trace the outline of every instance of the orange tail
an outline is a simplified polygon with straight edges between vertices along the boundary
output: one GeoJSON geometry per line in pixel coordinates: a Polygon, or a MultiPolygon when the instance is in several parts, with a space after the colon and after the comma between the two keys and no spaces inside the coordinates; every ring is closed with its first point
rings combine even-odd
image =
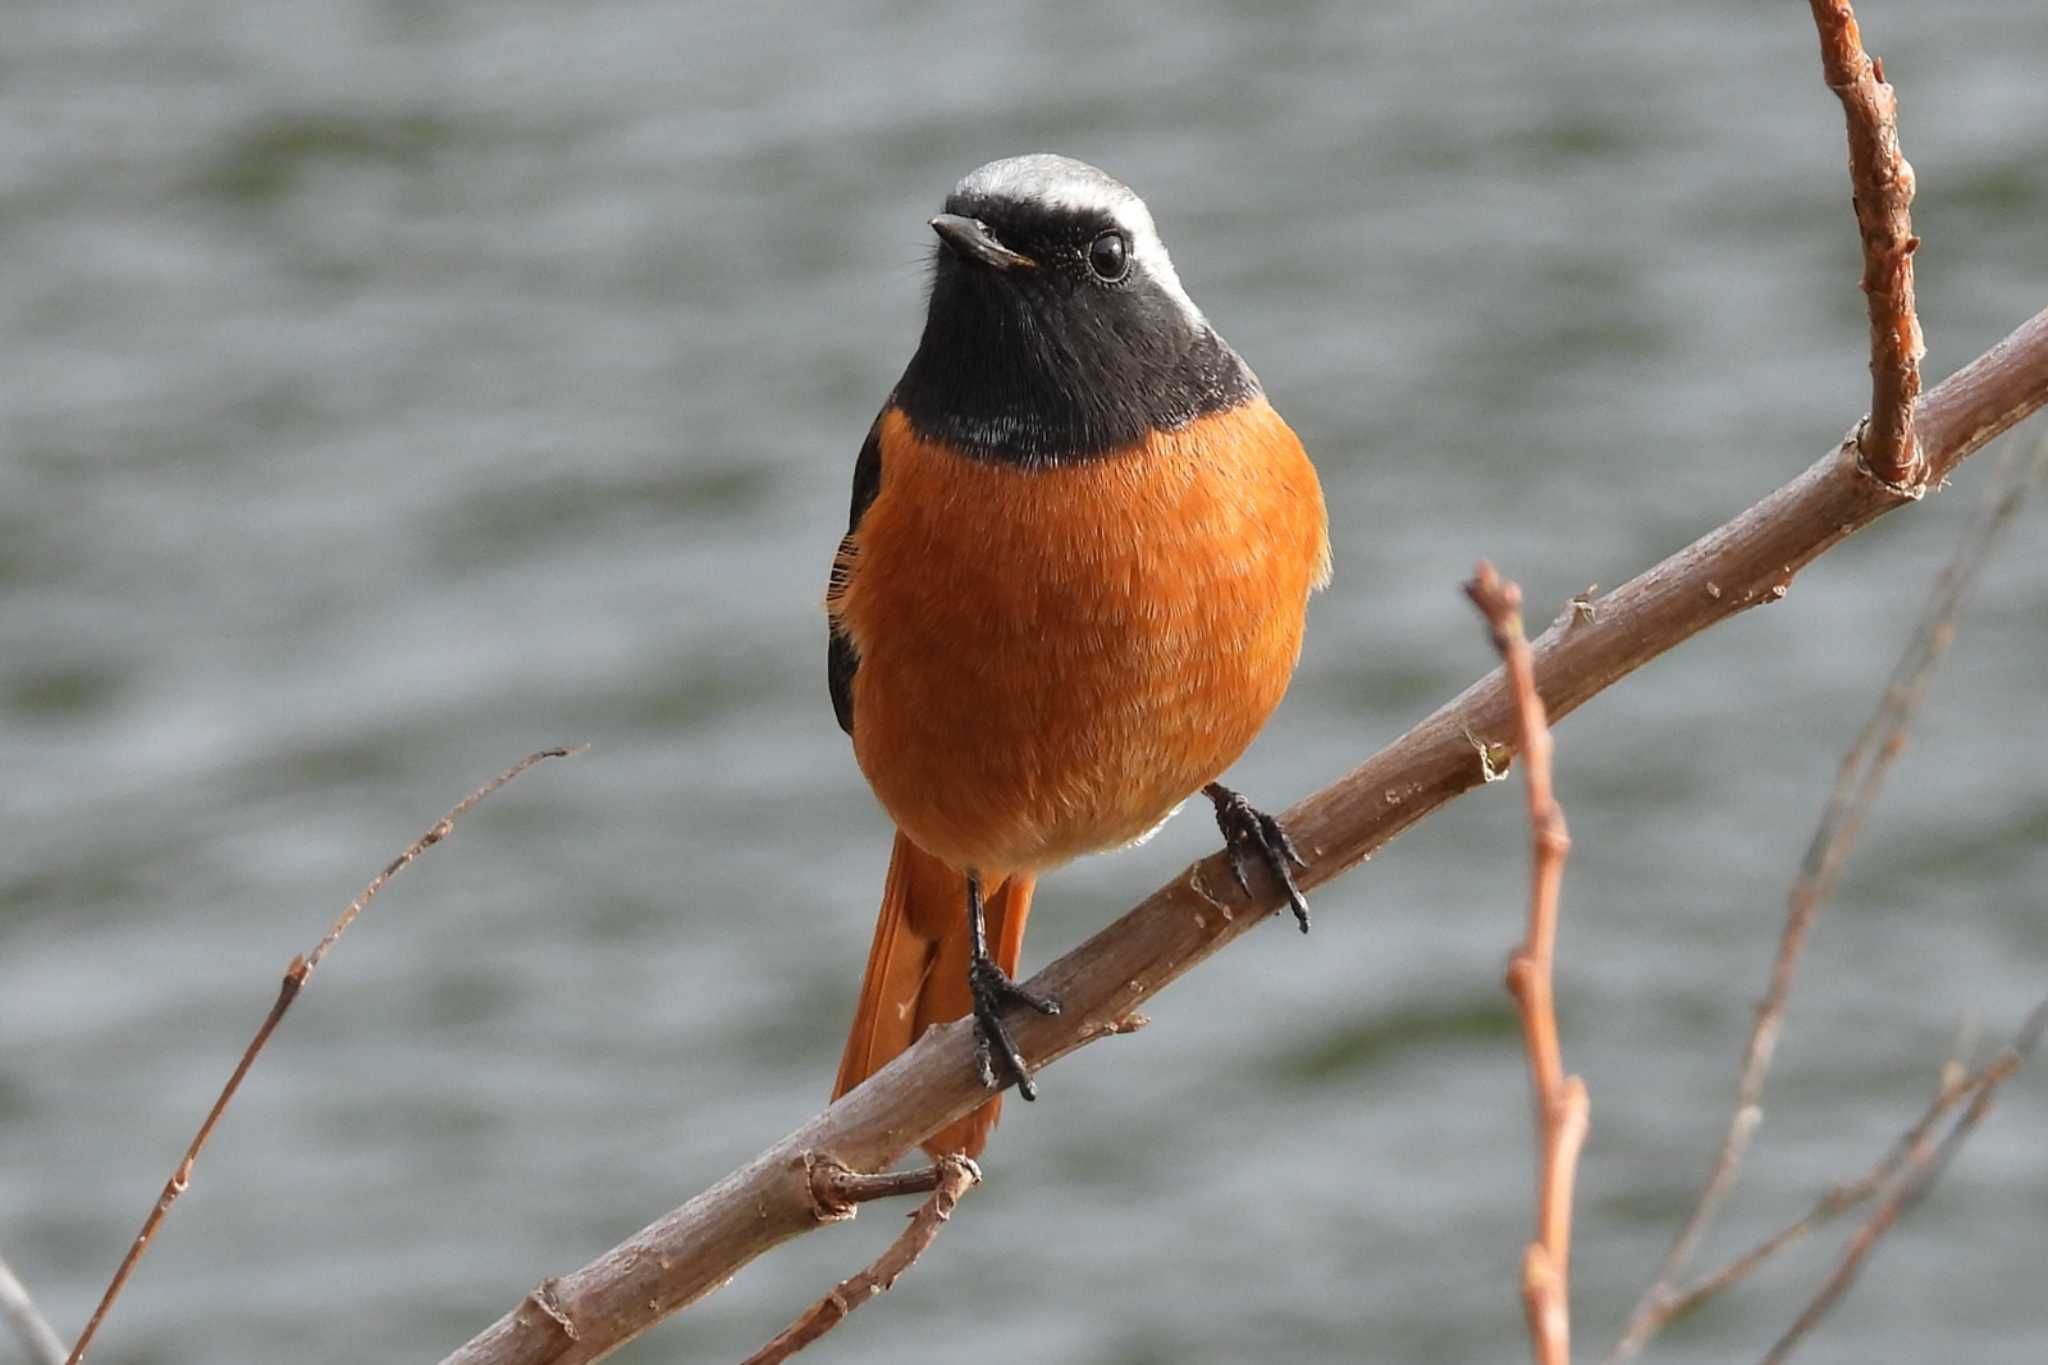
{"type": "MultiPolygon", "coordinates": [[[[972,1011],[967,975],[970,955],[966,877],[920,849],[899,831],[896,836],[874,939],[852,1028],[832,1095],[836,1100],[907,1049],[928,1027],[961,1018],[972,1011]]],[[[1016,974],[1035,878],[1021,874],[985,891],[991,955],[1004,972],[1016,974]]],[[[975,1111],[927,1138],[922,1145],[932,1155],[981,1152],[1000,1115],[1000,1095],[975,1111]]]]}

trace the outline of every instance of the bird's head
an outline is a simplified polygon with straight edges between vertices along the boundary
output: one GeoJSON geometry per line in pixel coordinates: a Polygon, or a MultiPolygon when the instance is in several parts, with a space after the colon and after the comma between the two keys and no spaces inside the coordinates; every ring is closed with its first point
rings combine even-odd
{"type": "Polygon", "coordinates": [[[1147,207],[1130,188],[1097,168],[1061,155],[1035,154],[989,162],[960,181],[930,224],[939,239],[924,337],[896,397],[915,424],[974,453],[1031,463],[1060,462],[1109,452],[1256,392],[1256,381],[1221,341],[1186,292],[1147,207]]]}

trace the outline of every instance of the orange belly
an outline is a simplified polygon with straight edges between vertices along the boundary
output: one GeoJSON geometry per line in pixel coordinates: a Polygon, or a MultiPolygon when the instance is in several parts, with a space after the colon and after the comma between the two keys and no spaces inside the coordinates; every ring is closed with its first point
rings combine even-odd
{"type": "Polygon", "coordinates": [[[842,554],[828,608],[859,654],[853,693],[855,755],[884,807],[913,842],[953,866],[993,875],[1037,870],[1140,838],[1242,753],[1284,694],[1299,654],[1307,594],[1329,576],[1326,519],[1318,481],[1296,437],[1262,397],[1090,462],[1035,469],[963,457],[919,439],[894,409],[881,418],[881,487],[842,554]]]}

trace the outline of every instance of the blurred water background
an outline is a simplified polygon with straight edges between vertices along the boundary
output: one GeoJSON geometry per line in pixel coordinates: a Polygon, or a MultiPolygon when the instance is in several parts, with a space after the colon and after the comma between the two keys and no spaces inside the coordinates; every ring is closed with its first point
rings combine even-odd
{"type": "MultiPolygon", "coordinates": [[[[546,742],[594,745],[503,793],[371,909],[288,1020],[101,1341],[104,1365],[438,1359],[548,1275],[580,1264],[809,1116],[825,1096],[866,948],[889,838],[825,702],[820,595],[860,437],[916,339],[930,214],[958,175],[993,156],[1053,148],[1105,165],[1149,198],[1186,280],[1317,456],[1334,512],[1337,582],[1316,604],[1298,684],[1235,781],[1272,806],[1337,776],[1491,664],[1458,582],[1482,553],[1524,581],[1539,619],[1592,581],[1612,585],[1744,506],[1827,450],[1866,403],[1865,333],[1840,121],[1804,6],[1787,3],[880,6],[14,0],[0,50],[0,1249],[75,1331],[294,954],[384,861],[471,785],[546,742]]],[[[1506,785],[1462,801],[1320,896],[1315,939],[1265,929],[1158,1000],[1152,1029],[1063,1062],[996,1137],[988,1181],[924,1265],[815,1353],[836,1362],[1510,1361],[1525,1357],[1515,1278],[1531,1205],[1525,1078],[1501,973],[1526,886],[1520,795],[1506,785]]],[[[1989,471],[1983,463],[1805,572],[1784,604],[1731,622],[1601,698],[1561,729],[1561,780],[1574,834],[1561,972],[1568,1061],[1592,1087],[1575,1281],[1580,1341],[1606,1344],[1707,1168],[1794,867],[1834,772],[1989,471]]],[[[2034,506],[2003,549],[1805,971],[1747,1180],[1708,1256],[1743,1245],[1873,1158],[1921,1107],[1961,1019],[2003,1035],[2048,985],[2048,785],[2040,769],[2048,519],[2034,506]]],[[[1872,4],[1861,17],[1903,98],[1932,380],[2048,302],[2048,8],[2023,0],[1872,4]]],[[[1806,1354],[1812,1361],[2039,1361],[2048,1204],[2048,1079],[2026,1076],[1806,1354]]],[[[776,1253],[619,1360],[736,1360],[894,1233],[892,1210],[776,1253]]],[[[1026,964],[1047,962],[1215,843],[1207,818],[1186,816],[1144,849],[1070,868],[1043,889],[1026,964]]],[[[1789,1322],[1833,1250],[1828,1236],[1661,1340],[1654,1360],[1751,1358],[1789,1322]]]]}

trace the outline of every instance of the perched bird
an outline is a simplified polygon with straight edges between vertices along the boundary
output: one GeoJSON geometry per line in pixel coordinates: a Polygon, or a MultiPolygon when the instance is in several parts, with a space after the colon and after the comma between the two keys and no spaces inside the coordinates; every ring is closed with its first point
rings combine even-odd
{"type": "MultiPolygon", "coordinates": [[[[1036,877],[1076,856],[1142,841],[1197,790],[1211,798],[1240,882],[1255,857],[1283,882],[1304,932],[1309,920],[1289,863],[1305,866],[1277,823],[1216,782],[1282,700],[1299,656],[1308,595],[1330,575],[1326,512],[1314,467],[1247,367],[1187,295],[1144,203],[1120,181],[1078,160],[1043,153],[990,162],[962,179],[930,225],[939,238],[922,341],[859,451],[848,530],[833,563],[827,595],[829,692],[862,771],[898,829],[857,1012],[836,1081],[836,1099],[904,1050],[929,1026],[974,1014],[983,1084],[1015,1082],[1027,1100],[1036,1090],[1001,1015],[1007,1005],[1056,1013],[1059,1005],[1013,981],[1036,877]]],[[[980,1152],[999,1113],[1000,1095],[923,1144],[931,1153],[980,1152]]]]}

